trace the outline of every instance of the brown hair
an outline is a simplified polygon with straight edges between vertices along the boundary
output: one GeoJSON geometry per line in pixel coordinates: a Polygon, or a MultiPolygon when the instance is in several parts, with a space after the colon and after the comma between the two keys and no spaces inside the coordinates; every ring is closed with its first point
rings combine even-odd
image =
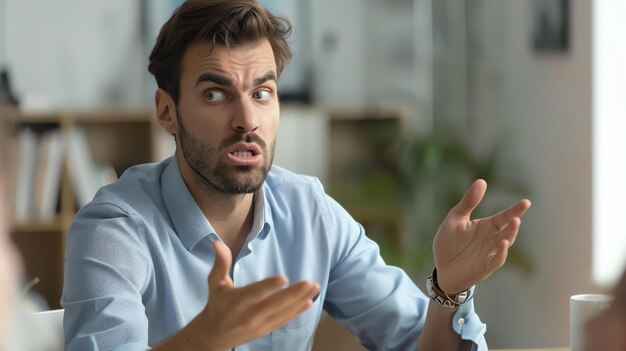
{"type": "Polygon", "coordinates": [[[150,56],[148,70],[155,76],[158,87],[168,92],[176,103],[178,102],[180,86],[181,61],[185,51],[189,44],[197,40],[207,40],[230,47],[253,42],[263,39],[267,39],[272,47],[277,69],[278,76],[291,58],[292,54],[287,41],[292,31],[292,27],[288,19],[274,15],[255,0],[187,0],[177,9],[169,20],[162,27],[150,56]]]}

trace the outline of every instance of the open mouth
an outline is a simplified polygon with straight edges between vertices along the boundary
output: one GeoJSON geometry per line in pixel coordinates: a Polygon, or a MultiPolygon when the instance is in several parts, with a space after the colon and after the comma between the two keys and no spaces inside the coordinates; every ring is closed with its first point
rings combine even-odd
{"type": "Polygon", "coordinates": [[[233,156],[238,157],[244,158],[247,157],[252,157],[256,155],[254,151],[250,150],[236,150],[231,153],[233,156]]]}
{"type": "Polygon", "coordinates": [[[257,144],[253,143],[238,143],[230,147],[226,154],[231,163],[237,166],[253,166],[257,165],[261,163],[263,158],[261,148],[257,144]]]}

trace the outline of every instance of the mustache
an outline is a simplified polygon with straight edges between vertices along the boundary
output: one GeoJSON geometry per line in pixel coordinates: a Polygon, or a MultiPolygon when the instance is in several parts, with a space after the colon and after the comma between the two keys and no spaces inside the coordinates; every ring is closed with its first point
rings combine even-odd
{"type": "Polygon", "coordinates": [[[261,149],[265,151],[267,146],[263,139],[257,135],[253,133],[249,133],[247,134],[234,134],[224,139],[220,144],[219,149],[223,150],[228,147],[239,142],[256,143],[261,149]]]}

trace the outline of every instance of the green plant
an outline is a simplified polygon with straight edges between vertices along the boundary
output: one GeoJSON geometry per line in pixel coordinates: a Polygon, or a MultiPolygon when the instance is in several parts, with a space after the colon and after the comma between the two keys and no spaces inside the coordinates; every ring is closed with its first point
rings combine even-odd
{"type": "MultiPolygon", "coordinates": [[[[466,189],[474,179],[482,178],[488,182],[489,189],[486,197],[472,217],[489,215],[518,199],[528,195],[528,190],[521,180],[503,170],[511,167],[509,158],[504,154],[505,148],[502,142],[495,144],[485,153],[474,152],[467,141],[448,126],[441,126],[430,134],[399,137],[398,129],[377,127],[367,131],[365,138],[367,146],[364,151],[372,156],[366,161],[355,162],[338,181],[333,194],[348,210],[354,213],[357,220],[363,221],[369,236],[379,243],[382,257],[390,264],[400,266],[413,275],[430,268],[432,261],[431,243],[439,225],[447,213],[460,199],[466,189]],[[398,236],[388,222],[401,221],[409,228],[407,237],[398,236]]],[[[514,267],[525,275],[530,275],[534,268],[532,260],[515,245],[509,252],[508,265],[514,267]]]]}

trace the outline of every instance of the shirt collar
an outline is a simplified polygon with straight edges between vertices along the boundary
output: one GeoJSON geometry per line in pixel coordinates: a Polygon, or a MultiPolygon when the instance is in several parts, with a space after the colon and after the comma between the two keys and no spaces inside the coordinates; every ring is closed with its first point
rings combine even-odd
{"type": "Polygon", "coordinates": [[[271,226],[269,222],[271,219],[270,208],[265,195],[265,185],[255,193],[253,223],[251,231],[251,235],[249,237],[249,241],[255,240],[258,236],[266,234],[271,226]]]}
{"type": "Polygon", "coordinates": [[[181,241],[188,251],[191,251],[198,242],[205,237],[212,234],[216,235],[215,231],[206,218],[193,198],[182,177],[179,167],[177,157],[173,156],[165,170],[161,179],[161,189],[166,207],[170,215],[175,230],[181,241]]]}
{"type": "MultiPolygon", "coordinates": [[[[217,234],[193,198],[181,175],[176,154],[170,158],[170,159],[161,179],[161,189],[164,201],[174,226],[174,228],[181,241],[188,251],[191,251],[198,242],[209,235],[213,235],[217,237],[217,234]]],[[[254,209],[252,230],[247,241],[252,241],[260,235],[266,235],[271,227],[271,211],[265,194],[266,188],[266,184],[255,193],[254,209]]]]}

